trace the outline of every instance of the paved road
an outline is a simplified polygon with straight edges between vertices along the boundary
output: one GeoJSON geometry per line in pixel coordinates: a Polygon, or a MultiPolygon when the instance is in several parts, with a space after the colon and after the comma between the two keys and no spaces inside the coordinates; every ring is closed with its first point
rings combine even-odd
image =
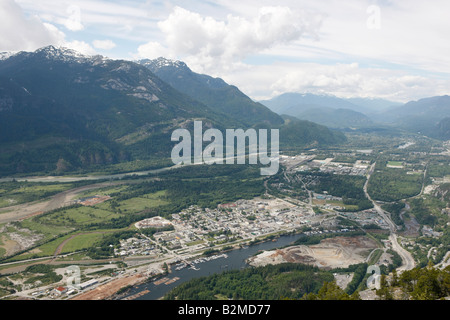
{"type": "Polygon", "coordinates": [[[374,163],[371,167],[367,176],[367,178],[366,182],[364,186],[364,192],[367,198],[373,203],[374,207],[374,208],[377,212],[389,226],[391,233],[395,233],[397,231],[398,227],[394,224],[390,218],[388,213],[383,210],[370,196],[367,190],[368,189],[368,185],[370,178],[373,173],[376,163],[374,163]]]}
{"type": "MultiPolygon", "coordinates": [[[[308,158],[299,160],[290,164],[290,165],[286,166],[286,169],[284,173],[284,176],[289,183],[291,182],[290,177],[289,179],[289,174],[295,174],[294,168],[295,169],[304,164],[312,160],[314,158],[308,157],[308,158]]],[[[300,180],[305,190],[308,194],[309,200],[309,207],[312,214],[312,215],[316,215],[313,209],[313,200],[312,191],[309,190],[303,180],[300,180]]]]}
{"type": "Polygon", "coordinates": [[[413,269],[415,266],[415,262],[410,252],[409,252],[402,247],[401,246],[398,242],[397,236],[395,233],[391,233],[389,240],[391,241],[393,250],[397,252],[400,256],[402,259],[402,264],[398,269],[397,267],[397,271],[404,271],[413,269]]]}
{"type": "Polygon", "coordinates": [[[415,262],[411,254],[401,246],[398,242],[397,236],[396,232],[398,228],[391,220],[388,213],[386,212],[372,199],[367,191],[368,184],[371,176],[375,168],[376,162],[371,167],[367,176],[366,182],[364,186],[364,191],[367,197],[373,204],[374,208],[381,217],[385,220],[388,225],[391,232],[389,238],[392,244],[392,249],[398,253],[402,259],[402,265],[397,269],[398,271],[409,270],[413,269],[415,266],[415,262]]]}

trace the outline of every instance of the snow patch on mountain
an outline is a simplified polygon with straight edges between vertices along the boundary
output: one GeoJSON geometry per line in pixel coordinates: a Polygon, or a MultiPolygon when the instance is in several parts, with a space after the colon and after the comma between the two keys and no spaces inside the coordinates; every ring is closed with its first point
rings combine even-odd
{"type": "Polygon", "coordinates": [[[12,56],[16,55],[18,53],[16,52],[0,52],[0,61],[2,60],[6,60],[12,56]]]}
{"type": "Polygon", "coordinates": [[[160,58],[152,60],[146,59],[140,60],[136,62],[147,67],[149,67],[152,69],[160,69],[165,67],[184,68],[188,68],[188,67],[184,62],[176,60],[172,60],[161,57],[160,58]]]}

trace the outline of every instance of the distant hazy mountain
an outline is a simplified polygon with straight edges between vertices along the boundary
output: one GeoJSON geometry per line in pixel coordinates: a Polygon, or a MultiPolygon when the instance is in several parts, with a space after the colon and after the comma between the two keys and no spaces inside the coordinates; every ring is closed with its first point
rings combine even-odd
{"type": "Polygon", "coordinates": [[[388,109],[380,115],[379,121],[382,121],[388,124],[392,124],[413,132],[417,132],[434,137],[438,137],[443,134],[445,135],[446,118],[450,117],[450,96],[446,95],[421,99],[417,101],[411,101],[401,106],[388,109]],[[445,130],[440,134],[439,130],[445,130]]]}
{"type": "Polygon", "coordinates": [[[368,126],[373,124],[372,120],[365,115],[359,112],[348,109],[337,109],[322,107],[313,108],[297,114],[297,118],[311,121],[320,124],[333,128],[349,128],[356,127],[356,128],[368,126]]]}
{"type": "Polygon", "coordinates": [[[358,110],[359,111],[367,115],[379,113],[384,111],[389,108],[404,105],[401,103],[388,100],[384,99],[374,98],[349,98],[344,100],[363,108],[358,110]]]}
{"type": "Polygon", "coordinates": [[[421,99],[417,101],[412,101],[400,106],[391,108],[385,112],[395,119],[401,118],[405,116],[420,116],[433,119],[440,120],[444,117],[450,116],[450,96],[447,95],[443,96],[438,96],[421,99]]]}
{"type": "Polygon", "coordinates": [[[449,117],[440,121],[437,126],[437,136],[439,139],[446,140],[450,140],[450,117],[449,117]]]}
{"type": "Polygon", "coordinates": [[[260,102],[269,107],[273,111],[282,114],[290,115],[301,119],[310,121],[334,128],[358,127],[372,125],[372,120],[362,112],[356,111],[364,108],[343,99],[328,95],[301,94],[295,93],[287,93],[269,100],[260,102]]]}
{"type": "Polygon", "coordinates": [[[289,150],[291,146],[296,146],[300,145],[306,148],[307,147],[312,148],[328,146],[332,145],[333,146],[345,143],[347,139],[343,132],[332,130],[325,126],[305,120],[300,120],[294,117],[288,116],[283,116],[286,122],[284,126],[280,130],[280,136],[282,138],[280,143],[282,150],[289,150]]]}
{"type": "Polygon", "coordinates": [[[320,95],[308,93],[286,93],[269,100],[262,101],[260,102],[278,113],[278,111],[283,112],[281,109],[301,105],[309,105],[345,109],[349,109],[360,112],[365,114],[370,113],[375,113],[380,112],[388,108],[402,105],[402,103],[378,98],[340,98],[330,95],[320,95]]]}
{"type": "Polygon", "coordinates": [[[212,109],[223,113],[237,120],[242,121],[251,126],[260,123],[266,123],[272,125],[280,125],[284,122],[281,117],[262,104],[253,101],[236,87],[228,84],[220,78],[216,78],[206,75],[195,73],[184,63],[179,61],[174,61],[163,58],[153,60],[141,60],[137,62],[148,68],[159,77],[179,91],[203,103],[212,109]]]}
{"type": "Polygon", "coordinates": [[[290,114],[291,109],[295,109],[299,110],[304,111],[313,107],[325,107],[339,109],[348,109],[357,110],[358,106],[355,105],[343,99],[339,98],[329,95],[318,95],[307,93],[302,94],[300,93],[285,93],[269,100],[261,101],[260,102],[279,114],[290,114]]]}
{"type": "Polygon", "coordinates": [[[448,139],[448,118],[450,118],[450,96],[446,95],[426,98],[402,104],[382,99],[355,98],[343,99],[328,95],[317,95],[309,94],[287,93],[266,101],[261,102],[279,114],[284,114],[311,121],[334,128],[364,128],[378,126],[393,126],[398,129],[419,133],[438,139],[448,139]]]}

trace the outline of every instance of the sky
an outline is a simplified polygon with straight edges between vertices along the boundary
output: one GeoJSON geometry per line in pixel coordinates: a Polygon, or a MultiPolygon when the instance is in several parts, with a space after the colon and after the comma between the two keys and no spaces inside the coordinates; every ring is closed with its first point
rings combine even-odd
{"type": "Polygon", "coordinates": [[[64,46],[88,55],[100,54],[113,59],[137,60],[146,58],[153,59],[160,57],[184,61],[193,71],[221,78],[233,85],[255,100],[269,99],[286,92],[329,94],[344,98],[355,97],[382,98],[394,101],[405,102],[432,96],[450,94],[450,0],[414,0],[280,0],[276,1],[256,0],[157,0],[106,1],[102,0],[0,0],[0,51],[33,51],[47,45],[64,46]]]}

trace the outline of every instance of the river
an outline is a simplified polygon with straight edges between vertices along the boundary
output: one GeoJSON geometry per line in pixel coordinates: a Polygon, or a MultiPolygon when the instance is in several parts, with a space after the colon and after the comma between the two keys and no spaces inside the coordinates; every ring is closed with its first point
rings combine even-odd
{"type": "Polygon", "coordinates": [[[71,182],[85,181],[108,180],[122,179],[124,178],[134,176],[145,176],[151,174],[155,174],[184,167],[180,165],[174,165],[174,166],[144,171],[125,173],[120,174],[102,175],[75,176],[38,176],[18,178],[0,178],[0,182],[10,182],[14,180],[20,182],[33,182],[58,183],[71,182]]]}
{"type": "Polygon", "coordinates": [[[235,270],[244,268],[248,266],[245,261],[248,258],[252,256],[259,251],[264,250],[269,250],[286,246],[291,244],[304,235],[285,235],[273,241],[264,242],[240,249],[233,250],[226,253],[227,257],[221,257],[216,259],[195,264],[196,270],[189,267],[179,270],[175,270],[172,267],[172,272],[166,276],[169,279],[179,278],[179,280],[168,284],[162,283],[158,285],[153,282],[145,283],[131,289],[124,298],[134,296],[144,291],[148,290],[149,292],[141,296],[136,298],[136,300],[156,300],[162,297],[172,289],[184,282],[188,281],[192,279],[211,275],[215,273],[219,273],[230,270],[235,270]]]}
{"type": "MultiPolygon", "coordinates": [[[[5,182],[9,182],[16,181],[20,182],[59,183],[63,183],[85,181],[108,180],[116,180],[134,176],[146,176],[148,175],[162,173],[166,171],[192,166],[204,165],[203,161],[198,163],[186,164],[178,164],[168,167],[143,171],[132,172],[116,174],[102,175],[71,176],[41,176],[19,177],[16,178],[12,177],[8,177],[0,178],[0,183],[5,182]]],[[[230,159],[234,159],[234,157],[230,157],[228,158],[224,158],[224,162],[230,159]]],[[[248,155],[255,155],[254,153],[248,155]]],[[[260,155],[257,152],[256,155],[260,155]]]]}

